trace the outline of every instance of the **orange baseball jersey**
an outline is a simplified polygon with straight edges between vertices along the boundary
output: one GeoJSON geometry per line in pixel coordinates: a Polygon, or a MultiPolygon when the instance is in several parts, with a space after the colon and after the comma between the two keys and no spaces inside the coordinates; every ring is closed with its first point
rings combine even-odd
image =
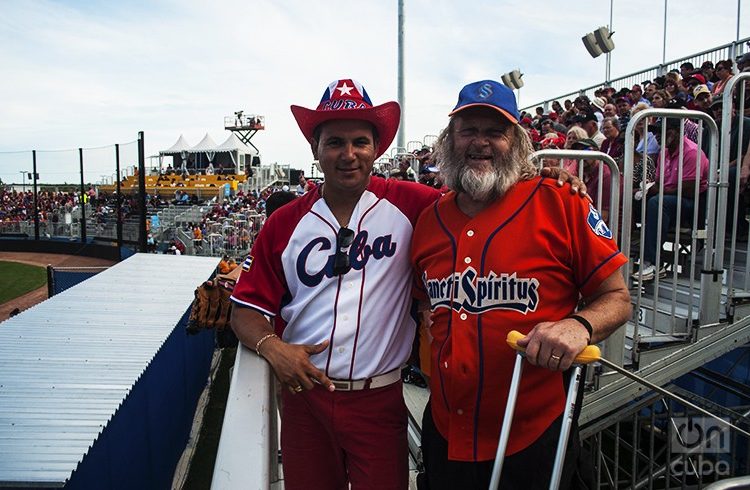
{"type": "MultiPolygon", "coordinates": [[[[464,461],[484,461],[494,459],[515,356],[504,340],[511,329],[527,333],[538,323],[563,319],[573,313],[581,295],[588,296],[627,260],[618,250],[610,231],[589,201],[570,194],[569,188],[558,188],[554,180],[537,178],[517,184],[503,197],[473,218],[468,217],[457,206],[455,193],[451,192],[420,214],[412,244],[412,258],[416,273],[415,295],[430,301],[433,314],[431,397],[432,414],[437,428],[448,441],[448,459],[464,461]]],[[[562,374],[525,364],[507,454],[516,453],[533,443],[563,411],[565,396],[562,374]]]]}

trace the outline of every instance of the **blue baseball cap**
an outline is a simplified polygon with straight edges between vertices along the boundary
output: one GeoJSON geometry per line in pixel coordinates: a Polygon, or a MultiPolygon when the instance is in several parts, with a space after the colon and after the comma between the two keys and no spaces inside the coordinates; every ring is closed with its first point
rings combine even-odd
{"type": "Polygon", "coordinates": [[[460,111],[472,107],[479,107],[483,106],[493,108],[499,112],[514,124],[518,124],[520,117],[517,107],[516,99],[512,90],[504,85],[498,82],[490,80],[482,80],[464,86],[460,92],[457,104],[449,116],[453,116],[460,111]]]}

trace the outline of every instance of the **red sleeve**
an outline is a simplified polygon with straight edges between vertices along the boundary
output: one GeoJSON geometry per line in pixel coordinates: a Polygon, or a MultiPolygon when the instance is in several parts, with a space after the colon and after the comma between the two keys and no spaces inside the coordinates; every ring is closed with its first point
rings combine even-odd
{"type": "Polygon", "coordinates": [[[429,297],[427,293],[423,279],[420,272],[422,269],[419,262],[424,253],[424,238],[421,234],[429,233],[429,230],[436,230],[438,225],[435,221],[437,202],[433,202],[424,209],[419,216],[415,227],[410,250],[410,259],[412,266],[412,274],[413,278],[412,291],[412,296],[419,301],[429,301],[429,297]]]}
{"type": "Polygon", "coordinates": [[[602,219],[600,214],[588,200],[565,192],[560,194],[566,202],[566,211],[569,231],[572,238],[571,248],[572,266],[576,284],[584,297],[589,296],[595,292],[602,282],[627,262],[627,258],[620,252],[611,231],[602,219]]]}
{"type": "Polygon", "coordinates": [[[431,187],[421,184],[402,181],[389,180],[385,182],[388,187],[386,194],[386,198],[403,212],[414,227],[420,214],[428,207],[439,199],[441,195],[440,191],[431,187]]]}
{"type": "Polygon", "coordinates": [[[282,299],[287,291],[287,287],[281,261],[283,246],[289,240],[283,240],[279,217],[281,213],[276,212],[268,219],[262,228],[253,246],[249,256],[242,265],[243,271],[233,291],[231,298],[234,302],[254,309],[262,314],[273,316],[277,315],[280,309],[282,299]]]}

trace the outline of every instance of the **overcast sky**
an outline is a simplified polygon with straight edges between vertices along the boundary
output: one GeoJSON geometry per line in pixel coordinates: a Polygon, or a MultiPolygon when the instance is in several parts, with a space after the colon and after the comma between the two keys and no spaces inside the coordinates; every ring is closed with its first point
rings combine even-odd
{"type": "MultiPolygon", "coordinates": [[[[136,140],[137,131],[144,130],[147,156],[170,147],[182,133],[190,144],[196,144],[207,131],[219,144],[228,135],[223,128],[223,118],[238,110],[265,115],[267,129],[253,138],[265,162],[278,162],[309,170],[311,154],[288,109],[291,103],[315,108],[328,82],[343,77],[361,81],[376,104],[397,98],[397,0],[267,0],[209,1],[179,0],[135,1],[62,1],[0,0],[0,152],[96,147],[136,140]]],[[[417,140],[441,130],[463,84],[485,78],[499,79],[501,74],[519,67],[526,83],[520,94],[521,106],[603,81],[606,57],[591,58],[581,43],[581,35],[609,23],[609,0],[552,1],[476,0],[472,2],[405,0],[406,38],[406,140],[417,140]]],[[[737,24],[737,0],[671,0],[668,4],[666,59],[670,60],[735,40],[737,24]]],[[[662,56],[663,0],[614,0],[614,39],[616,47],[612,57],[612,78],[660,63],[662,56]]],[[[0,179],[20,182],[18,171],[31,167],[28,154],[0,153],[0,179]]],[[[112,171],[109,149],[92,151],[87,157],[87,180],[112,171]]],[[[750,37],[750,1],[743,0],[739,38],[750,37]]],[[[65,153],[65,163],[54,165],[77,172],[77,151],[65,153]]],[[[42,170],[54,173],[51,154],[40,154],[42,170]]],[[[134,153],[128,145],[125,160],[133,160],[134,153]]]]}

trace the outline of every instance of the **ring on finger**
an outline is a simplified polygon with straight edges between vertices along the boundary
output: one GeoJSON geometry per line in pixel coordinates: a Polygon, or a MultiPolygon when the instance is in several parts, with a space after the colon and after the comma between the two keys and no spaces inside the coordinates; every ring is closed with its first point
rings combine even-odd
{"type": "Polygon", "coordinates": [[[292,389],[294,393],[298,393],[303,391],[303,387],[300,385],[295,386],[297,387],[292,387],[292,389]]]}
{"type": "Polygon", "coordinates": [[[559,363],[561,361],[561,357],[553,354],[549,358],[559,363]]]}

